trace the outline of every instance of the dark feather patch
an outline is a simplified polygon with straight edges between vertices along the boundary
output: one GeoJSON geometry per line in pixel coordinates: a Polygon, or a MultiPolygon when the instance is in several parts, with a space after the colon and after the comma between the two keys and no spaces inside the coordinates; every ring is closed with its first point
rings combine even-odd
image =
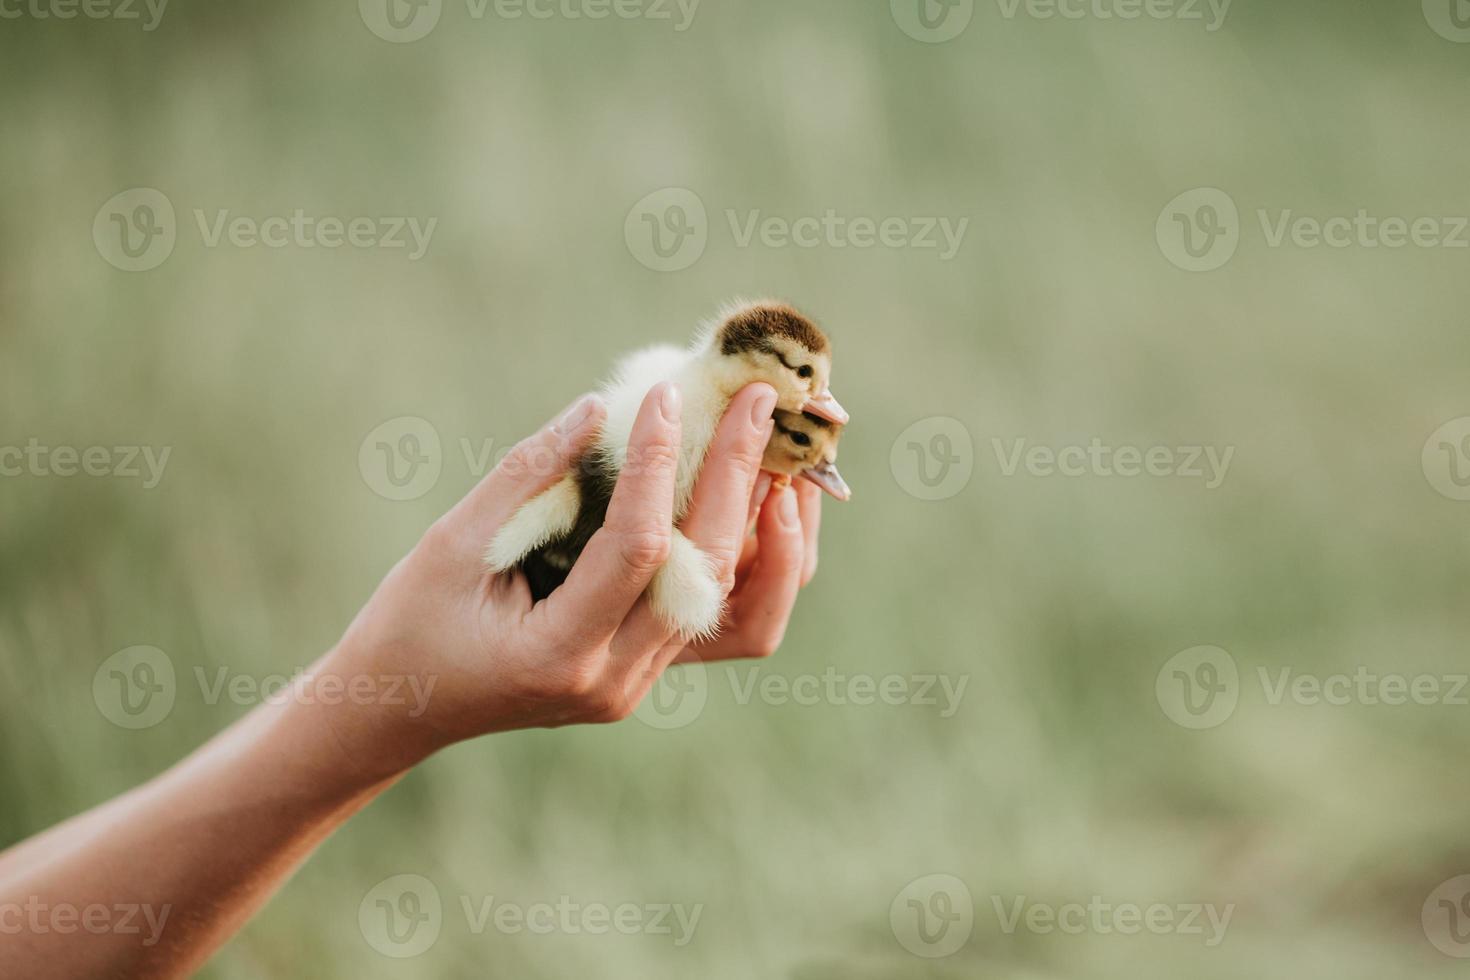
{"type": "Polygon", "coordinates": [[[602,527],[616,478],[597,454],[588,454],[574,468],[573,473],[578,485],[580,504],[575,524],[568,534],[552,541],[528,555],[520,565],[527,578],[534,600],[541,601],[564,582],[571,568],[592,536],[602,527]]]}
{"type": "Polygon", "coordinates": [[[772,352],[771,337],[782,337],[794,341],[814,353],[824,353],[830,351],[830,344],[825,334],[812,322],[794,309],[783,304],[763,304],[745,309],[731,317],[721,326],[719,334],[721,353],[727,355],[748,351],[772,352]]]}

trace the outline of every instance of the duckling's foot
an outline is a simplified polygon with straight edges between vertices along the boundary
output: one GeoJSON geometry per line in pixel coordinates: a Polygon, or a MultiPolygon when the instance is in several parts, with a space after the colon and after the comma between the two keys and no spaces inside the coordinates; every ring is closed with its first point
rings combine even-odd
{"type": "Polygon", "coordinates": [[[717,632],[723,612],[723,594],[711,560],[676,528],[673,533],[669,558],[655,575],[649,587],[648,593],[653,610],[665,624],[689,639],[713,637],[717,632]]]}

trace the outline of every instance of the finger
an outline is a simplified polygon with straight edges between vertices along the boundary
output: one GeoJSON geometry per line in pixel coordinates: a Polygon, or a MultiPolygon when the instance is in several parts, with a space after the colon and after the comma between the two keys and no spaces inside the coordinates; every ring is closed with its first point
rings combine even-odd
{"type": "Polygon", "coordinates": [[[772,474],[762,470],[758,472],[750,498],[746,521],[746,535],[749,536],[753,531],[755,522],[761,507],[772,486],[772,474]]]}
{"type": "Polygon", "coordinates": [[[742,543],[742,550],[736,564],[736,581],[731,593],[732,596],[738,594],[745,575],[758,554],[759,550],[759,542],[754,532],[754,525],[742,543]]]}
{"type": "Polygon", "coordinates": [[[693,645],[692,650],[703,660],[769,656],[775,652],[783,639],[800,586],[806,551],[796,492],[788,487],[772,491],[772,498],[762,510],[757,527],[757,536],[760,542],[759,552],[733,604],[730,629],[710,642],[693,645]]]}
{"type": "Polygon", "coordinates": [[[771,415],[776,402],[775,390],[761,382],[746,386],[734,397],[719,424],[694,489],[689,511],[681,526],[685,534],[713,560],[727,591],[733,583],[735,565],[743,542],[749,505],[761,460],[772,429],[771,415]]]}
{"type": "Polygon", "coordinates": [[[820,487],[805,480],[794,482],[804,539],[805,551],[804,562],[800,584],[804,587],[811,581],[815,574],[818,563],[818,539],[821,522],[822,503],[824,494],[820,487]]]}
{"type": "Polygon", "coordinates": [[[668,555],[672,528],[674,487],[681,430],[682,399],[677,385],[667,381],[656,386],[645,396],[630,436],[626,460],[619,474],[602,527],[594,534],[573,567],[565,583],[533,610],[532,616],[542,616],[562,629],[576,632],[584,642],[600,643],[616,631],[668,555]]]}
{"type": "Polygon", "coordinates": [[[476,550],[484,550],[498,528],[524,503],[557,482],[590,444],[600,429],[607,411],[597,395],[588,394],[577,399],[552,422],[517,444],[494,468],[490,473],[444,517],[456,536],[472,543],[476,550]]]}
{"type": "Polygon", "coordinates": [[[745,532],[735,570],[736,582],[732,595],[740,588],[740,583],[744,574],[757,554],[758,548],[758,540],[755,535],[756,522],[760,509],[772,486],[772,474],[762,469],[757,476],[752,494],[747,517],[745,532]]]}
{"type": "MultiPolygon", "coordinates": [[[[749,505],[763,452],[771,430],[771,416],[776,399],[775,391],[762,383],[748,385],[733,398],[719,423],[695,485],[690,511],[680,529],[715,562],[728,592],[743,539],[749,505]]],[[[646,669],[651,658],[670,644],[673,634],[644,601],[633,608],[614,643],[612,651],[625,670],[646,669]]],[[[675,653],[683,646],[676,643],[671,648],[675,653]]]]}

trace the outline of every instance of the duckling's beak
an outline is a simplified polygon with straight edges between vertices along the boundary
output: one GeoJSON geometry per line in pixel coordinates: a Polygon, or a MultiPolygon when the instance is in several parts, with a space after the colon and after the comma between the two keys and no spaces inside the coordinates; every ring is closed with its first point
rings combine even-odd
{"type": "Polygon", "coordinates": [[[826,492],[842,502],[851,499],[851,491],[833,462],[824,461],[815,466],[801,471],[798,475],[814,483],[826,492]]]}
{"type": "Polygon", "coordinates": [[[819,394],[808,399],[802,410],[809,412],[837,425],[846,425],[849,420],[849,415],[832,394],[828,388],[819,394]]]}

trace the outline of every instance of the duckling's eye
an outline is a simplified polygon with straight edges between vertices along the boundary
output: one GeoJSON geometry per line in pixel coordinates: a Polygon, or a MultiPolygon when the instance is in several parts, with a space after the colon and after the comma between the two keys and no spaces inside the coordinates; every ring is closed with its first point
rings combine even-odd
{"type": "Polygon", "coordinates": [[[807,447],[811,444],[810,437],[804,433],[794,431],[789,434],[791,439],[799,446],[807,447]]]}
{"type": "Polygon", "coordinates": [[[813,370],[810,365],[802,365],[796,371],[797,375],[802,378],[808,378],[812,376],[813,370]]]}

